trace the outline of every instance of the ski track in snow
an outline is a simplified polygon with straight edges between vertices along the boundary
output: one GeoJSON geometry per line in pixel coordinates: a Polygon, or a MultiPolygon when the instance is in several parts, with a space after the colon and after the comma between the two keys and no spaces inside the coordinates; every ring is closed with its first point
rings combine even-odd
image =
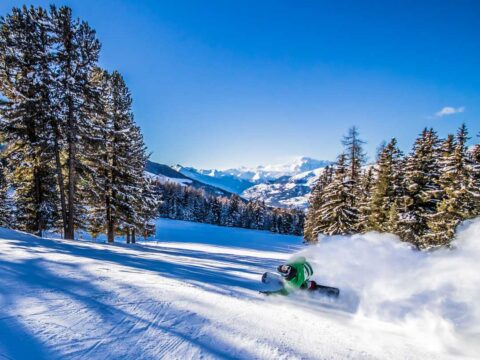
{"type": "Polygon", "coordinates": [[[258,293],[260,276],[303,248],[300,238],[250,230],[232,229],[168,220],[159,220],[157,238],[161,241],[130,245],[120,244],[110,245],[90,242],[42,239],[0,228],[0,359],[216,359],[220,358],[259,359],[420,359],[460,358],[440,345],[427,347],[421,339],[392,324],[373,321],[366,328],[364,322],[368,320],[355,317],[355,309],[325,299],[302,296],[284,297],[266,297],[258,293]]]}

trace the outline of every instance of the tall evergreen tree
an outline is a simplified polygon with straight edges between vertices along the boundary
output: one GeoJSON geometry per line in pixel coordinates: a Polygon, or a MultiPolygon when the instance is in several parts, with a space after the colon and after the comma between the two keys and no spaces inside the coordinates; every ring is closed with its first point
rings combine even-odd
{"type": "Polygon", "coordinates": [[[231,198],[229,202],[229,204],[226,210],[225,225],[235,227],[236,225],[237,227],[240,222],[241,211],[240,208],[240,199],[238,195],[234,194],[231,198]]]}
{"type": "Polygon", "coordinates": [[[131,230],[131,242],[135,244],[135,235],[138,228],[139,232],[145,239],[152,235],[154,235],[156,230],[154,221],[158,216],[158,209],[160,202],[160,195],[157,187],[154,181],[146,176],[141,176],[141,191],[134,201],[136,214],[135,221],[131,230]]]}
{"type": "Polygon", "coordinates": [[[438,204],[436,213],[430,218],[429,225],[431,232],[428,236],[428,245],[447,245],[454,235],[457,226],[461,221],[475,216],[475,194],[479,196],[479,189],[474,187],[471,181],[472,177],[473,165],[467,151],[466,143],[468,139],[468,132],[464,123],[459,129],[456,135],[454,144],[451,138],[447,139],[443,147],[443,151],[441,174],[438,180],[443,194],[443,198],[438,204]]]}
{"type": "Polygon", "coordinates": [[[435,213],[439,195],[441,191],[438,181],[440,174],[440,168],[438,160],[439,156],[439,140],[437,135],[433,129],[425,129],[415,142],[411,155],[406,160],[403,169],[405,176],[403,181],[401,190],[403,195],[396,206],[398,212],[390,215],[390,223],[395,233],[399,235],[402,239],[413,244],[419,248],[423,248],[428,246],[425,236],[430,231],[427,223],[430,217],[435,213]]]}
{"type": "Polygon", "coordinates": [[[42,8],[24,7],[20,9],[14,8],[10,14],[0,20],[0,92],[4,95],[0,102],[0,131],[7,145],[4,155],[9,179],[15,192],[14,196],[16,201],[17,225],[20,229],[41,235],[44,230],[54,225],[57,215],[56,209],[57,199],[52,166],[52,140],[49,130],[49,120],[52,115],[52,106],[49,98],[48,67],[49,56],[48,25],[48,16],[42,8]]]}
{"type": "Polygon", "coordinates": [[[349,234],[354,233],[358,218],[358,211],[353,205],[355,196],[353,189],[354,183],[350,177],[351,167],[346,164],[346,154],[341,154],[338,159],[333,179],[331,183],[326,186],[323,195],[323,202],[318,211],[319,214],[315,229],[313,231],[318,234],[320,233],[328,235],[345,234],[349,234]]]}
{"type": "Polygon", "coordinates": [[[361,233],[367,232],[371,229],[369,225],[369,218],[372,214],[371,201],[372,192],[374,184],[374,168],[370,166],[366,171],[364,171],[360,181],[358,200],[357,199],[358,216],[357,231],[361,233]]]}
{"type": "MultiPolygon", "coordinates": [[[[65,153],[66,161],[65,179],[59,179],[59,188],[65,204],[62,203],[62,216],[67,222],[64,226],[65,238],[74,239],[75,227],[85,227],[86,206],[82,201],[85,197],[83,191],[89,190],[91,174],[85,164],[85,158],[90,155],[85,145],[94,138],[92,122],[91,104],[97,101],[91,80],[91,72],[95,69],[101,45],[95,35],[95,31],[85,22],[73,18],[71,9],[67,7],[57,8],[53,5],[50,10],[50,14],[52,25],[52,34],[55,50],[54,56],[55,68],[54,94],[57,105],[57,122],[62,137],[61,141],[62,153],[65,153]]],[[[57,163],[57,171],[58,175],[64,169],[58,169],[62,165],[57,163]]]]}
{"type": "Polygon", "coordinates": [[[389,223],[392,206],[402,194],[401,189],[403,173],[402,165],[403,154],[397,146],[397,142],[394,137],[383,149],[378,159],[375,169],[376,175],[369,204],[368,229],[376,231],[385,232],[392,230],[389,223]]]}
{"type": "MultiPolygon", "coordinates": [[[[480,157],[480,144],[477,143],[473,148],[470,155],[471,157],[472,164],[471,181],[470,188],[477,189],[472,195],[474,203],[474,216],[480,216],[480,157]]],[[[480,137],[480,133],[479,135],[476,137],[480,137]]]]}
{"type": "Polygon", "coordinates": [[[347,134],[343,138],[342,143],[344,147],[345,162],[348,167],[347,173],[351,181],[358,183],[358,179],[360,178],[362,166],[366,163],[366,155],[363,149],[364,141],[360,139],[360,135],[357,127],[355,125],[349,129],[347,134]]]}
{"type": "Polygon", "coordinates": [[[3,164],[0,158],[0,227],[10,227],[12,220],[12,204],[9,197],[8,192],[8,185],[3,164]]]}
{"type": "Polygon", "coordinates": [[[306,242],[313,242],[317,241],[318,233],[318,229],[317,224],[319,221],[320,215],[319,211],[324,202],[324,191],[326,186],[332,181],[333,173],[333,169],[331,166],[327,166],[321,174],[315,184],[312,190],[311,195],[309,199],[309,203],[307,215],[305,221],[304,234],[304,238],[306,242]]]}

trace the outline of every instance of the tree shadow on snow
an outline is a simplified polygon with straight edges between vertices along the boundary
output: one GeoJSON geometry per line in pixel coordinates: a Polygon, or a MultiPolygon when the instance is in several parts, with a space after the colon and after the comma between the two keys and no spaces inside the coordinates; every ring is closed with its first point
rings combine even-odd
{"type": "MultiPolygon", "coordinates": [[[[188,343],[205,353],[218,358],[231,358],[229,346],[220,340],[192,336],[191,329],[184,326],[176,330],[177,312],[173,309],[174,320],[157,318],[158,306],[149,307],[150,302],[127,304],[128,299],[118,299],[116,290],[103,289],[94,285],[91,279],[64,277],[48,269],[54,266],[67,268],[69,274],[81,273],[81,265],[62,262],[53,262],[35,258],[22,261],[11,261],[0,259],[0,275],[6,282],[0,281],[1,308],[0,313],[0,358],[13,359],[49,359],[74,358],[78,359],[107,358],[115,359],[124,358],[157,358],[163,351],[160,339],[149,339],[148,348],[128,346],[128,341],[122,346],[123,338],[137,336],[139,342],[144,338],[145,331],[158,332],[188,343]],[[72,327],[66,328],[60,324],[70,316],[76,317],[79,310],[88,312],[87,318],[94,336],[83,333],[89,329],[72,327]],[[38,314],[37,310],[21,309],[21,313],[17,313],[17,302],[30,298],[49,307],[50,313],[38,314]],[[45,343],[41,334],[43,325],[48,325],[41,322],[47,322],[49,327],[55,329],[53,334],[48,334],[48,339],[57,345],[53,348],[45,343]],[[140,328],[139,334],[131,335],[126,324],[140,328]],[[140,316],[127,310],[130,307],[145,316],[140,316]],[[16,291],[8,291],[13,282],[16,291]],[[76,305],[69,309],[71,301],[76,305]],[[35,330],[29,329],[28,325],[34,326],[35,330]],[[68,310],[75,311],[72,315],[68,310]],[[22,289],[18,296],[18,289],[22,289]]],[[[126,261],[130,266],[142,269],[152,265],[151,260],[143,264],[138,260],[132,260],[127,257],[103,256],[96,254],[99,260],[114,261],[126,261]]],[[[209,321],[193,314],[200,323],[209,321]]],[[[253,356],[245,349],[242,354],[247,358],[253,356]]],[[[54,248],[65,250],[62,244],[56,243],[54,248]]],[[[184,321],[192,321],[190,313],[190,317],[184,321]]],[[[132,293],[137,293],[135,289],[131,289],[132,293]]],[[[39,244],[45,240],[39,240],[39,244]]]]}

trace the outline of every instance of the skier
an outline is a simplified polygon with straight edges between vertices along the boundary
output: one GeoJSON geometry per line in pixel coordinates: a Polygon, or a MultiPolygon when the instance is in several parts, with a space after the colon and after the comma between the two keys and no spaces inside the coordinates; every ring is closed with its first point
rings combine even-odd
{"type": "MultiPolygon", "coordinates": [[[[284,279],[284,285],[282,289],[274,291],[263,291],[261,292],[268,295],[271,294],[279,294],[286,295],[298,289],[312,291],[319,290],[327,295],[337,297],[339,294],[339,290],[335,288],[330,287],[317,284],[317,283],[309,278],[313,275],[313,267],[306,261],[305,257],[301,256],[293,259],[285,264],[278,266],[277,270],[284,279]]],[[[266,282],[267,273],[265,273],[262,278],[262,282],[266,282]]]]}

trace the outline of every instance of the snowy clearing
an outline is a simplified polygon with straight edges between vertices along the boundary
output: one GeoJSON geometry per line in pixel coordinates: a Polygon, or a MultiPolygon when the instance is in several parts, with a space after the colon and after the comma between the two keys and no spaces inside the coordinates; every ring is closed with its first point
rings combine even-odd
{"type": "Polygon", "coordinates": [[[466,225],[459,236],[456,253],[421,254],[412,251],[389,235],[373,235],[326,239],[318,246],[305,248],[298,237],[277,235],[266,232],[218,227],[171,220],[159,220],[156,238],[161,241],[134,245],[97,243],[43,239],[0,228],[0,359],[183,359],[197,358],[287,359],[403,359],[478,358],[480,351],[474,340],[478,339],[480,312],[479,246],[472,241],[480,235],[480,220],[466,225]],[[343,292],[338,303],[302,292],[289,297],[272,296],[266,297],[258,293],[260,275],[300,251],[311,259],[316,273],[313,278],[329,285],[339,285],[343,292]],[[419,279],[413,284],[407,283],[413,279],[419,279]]]}

